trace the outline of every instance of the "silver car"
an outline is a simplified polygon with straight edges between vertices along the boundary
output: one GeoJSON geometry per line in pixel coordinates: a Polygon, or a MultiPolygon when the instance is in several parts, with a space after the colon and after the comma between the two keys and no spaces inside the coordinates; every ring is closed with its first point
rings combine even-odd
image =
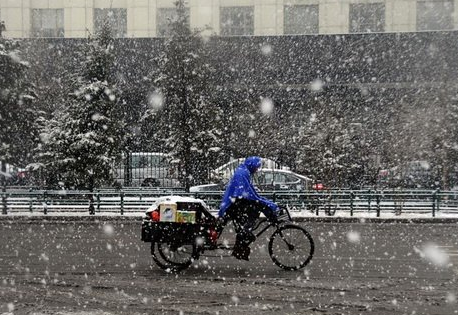
{"type": "MultiPolygon", "coordinates": [[[[287,190],[296,191],[302,191],[311,189],[312,185],[312,179],[288,170],[274,169],[260,169],[254,174],[253,183],[259,191],[287,190]]],[[[225,189],[226,183],[214,183],[189,187],[189,191],[194,193],[203,192],[207,192],[224,191],[225,189]]]]}

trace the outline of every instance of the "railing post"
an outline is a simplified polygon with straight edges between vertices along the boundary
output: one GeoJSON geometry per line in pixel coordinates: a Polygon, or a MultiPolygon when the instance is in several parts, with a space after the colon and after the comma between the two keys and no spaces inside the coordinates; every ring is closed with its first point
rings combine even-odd
{"type": "Polygon", "coordinates": [[[331,210],[332,196],[330,195],[325,199],[327,199],[327,203],[325,207],[325,214],[329,216],[331,216],[331,210]]]}
{"type": "Polygon", "coordinates": [[[437,191],[434,191],[432,197],[432,217],[435,217],[436,207],[436,201],[437,195],[437,191]]]}
{"type": "Polygon", "coordinates": [[[95,215],[94,198],[93,190],[91,187],[89,194],[89,215],[95,215]]]}
{"type": "Polygon", "coordinates": [[[6,187],[7,186],[3,185],[2,190],[2,213],[3,215],[7,215],[7,202],[6,191],[6,187]]]}
{"type": "Polygon", "coordinates": [[[437,200],[436,198],[437,202],[437,206],[436,204],[437,211],[440,211],[440,204],[441,200],[440,189],[437,189],[437,200]]]}
{"type": "Polygon", "coordinates": [[[316,216],[319,216],[319,209],[321,202],[321,197],[317,197],[316,202],[316,216]]]}
{"type": "Polygon", "coordinates": [[[376,205],[377,217],[380,217],[380,194],[378,193],[376,193],[376,205]]]}
{"type": "Polygon", "coordinates": [[[368,212],[372,211],[371,210],[371,190],[368,190],[368,212]]]}
{"type": "Polygon", "coordinates": [[[353,216],[354,208],[354,203],[353,205],[354,201],[355,195],[353,191],[350,194],[350,215],[353,216]]]}
{"type": "Polygon", "coordinates": [[[121,215],[125,214],[124,213],[124,193],[122,190],[120,193],[120,202],[121,200],[120,211],[121,215]]]}
{"type": "Polygon", "coordinates": [[[47,191],[45,191],[47,190],[43,191],[43,213],[46,215],[48,211],[47,206],[48,208],[47,201],[47,191]]]}
{"type": "Polygon", "coordinates": [[[98,189],[96,194],[97,210],[98,214],[100,211],[100,190],[98,189]]]}
{"type": "Polygon", "coordinates": [[[29,210],[31,214],[33,211],[33,198],[31,197],[32,189],[33,188],[29,188],[29,210]]]}

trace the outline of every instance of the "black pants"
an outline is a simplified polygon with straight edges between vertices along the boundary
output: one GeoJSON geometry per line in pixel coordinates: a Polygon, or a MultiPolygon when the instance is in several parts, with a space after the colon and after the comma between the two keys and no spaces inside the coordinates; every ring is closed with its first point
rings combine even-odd
{"type": "Polygon", "coordinates": [[[256,238],[252,231],[261,212],[268,218],[270,218],[274,215],[271,209],[268,207],[255,201],[243,199],[237,199],[229,208],[226,212],[224,217],[225,221],[229,220],[233,221],[236,232],[236,245],[242,245],[247,246],[255,240],[256,238]]]}

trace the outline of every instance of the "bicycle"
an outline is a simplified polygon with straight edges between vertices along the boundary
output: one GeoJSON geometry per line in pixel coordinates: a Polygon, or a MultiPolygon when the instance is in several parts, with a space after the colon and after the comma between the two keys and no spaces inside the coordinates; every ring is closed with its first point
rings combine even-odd
{"type": "MultiPolygon", "coordinates": [[[[220,221],[214,217],[207,211],[202,211],[199,224],[187,224],[144,221],[142,228],[142,239],[146,242],[151,241],[151,252],[154,262],[161,268],[168,271],[177,272],[187,268],[207,251],[218,250],[233,250],[231,245],[218,242],[224,228],[220,221]]],[[[285,270],[294,271],[305,267],[312,259],[314,252],[314,241],[309,232],[299,225],[294,224],[289,211],[286,207],[281,207],[282,213],[275,222],[271,222],[264,218],[259,218],[253,230],[257,239],[272,227],[274,231],[269,239],[268,252],[270,257],[274,264],[285,270]]]]}

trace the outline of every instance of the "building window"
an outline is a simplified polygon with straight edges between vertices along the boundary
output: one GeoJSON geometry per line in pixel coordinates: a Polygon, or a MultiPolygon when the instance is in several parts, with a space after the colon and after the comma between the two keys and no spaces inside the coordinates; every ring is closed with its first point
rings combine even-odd
{"type": "Polygon", "coordinates": [[[105,22],[107,22],[111,28],[113,37],[126,37],[127,33],[127,9],[121,8],[94,8],[94,30],[96,34],[100,32],[105,22]]]}
{"type": "MultiPolygon", "coordinates": [[[[170,36],[172,33],[171,22],[175,20],[177,17],[177,9],[175,8],[158,8],[157,11],[157,19],[156,17],[157,25],[156,24],[157,32],[157,36],[164,37],[170,36]]],[[[189,26],[189,16],[190,12],[189,8],[185,8],[185,13],[187,17],[187,22],[189,26]]]]}
{"type": "Polygon", "coordinates": [[[423,31],[424,30],[446,30],[453,29],[453,18],[454,8],[453,1],[449,0],[444,1],[417,1],[417,30],[423,31]]]}
{"type": "Polygon", "coordinates": [[[226,36],[229,35],[254,35],[254,8],[251,6],[244,6],[240,7],[220,7],[220,35],[226,36]]]}
{"type": "Polygon", "coordinates": [[[384,32],[385,28],[385,3],[357,3],[355,4],[350,4],[349,21],[350,19],[350,33],[356,33],[379,32],[384,32]]]}
{"type": "Polygon", "coordinates": [[[32,37],[64,37],[64,9],[32,9],[32,37]]]}
{"type": "Polygon", "coordinates": [[[319,31],[319,5],[286,5],[284,8],[284,34],[317,34],[319,31]]]}

